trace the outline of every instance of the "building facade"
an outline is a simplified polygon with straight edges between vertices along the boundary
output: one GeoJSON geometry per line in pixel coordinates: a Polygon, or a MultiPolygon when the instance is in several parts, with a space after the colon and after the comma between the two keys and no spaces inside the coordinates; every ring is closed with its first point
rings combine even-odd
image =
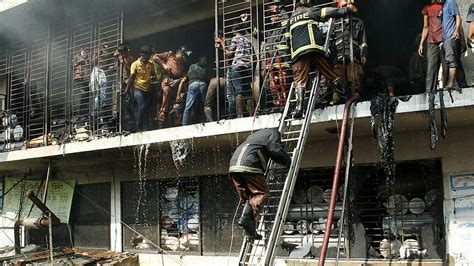
{"type": "MultiPolygon", "coordinates": [[[[228,173],[228,163],[235,148],[256,130],[278,126],[282,113],[266,100],[258,116],[232,119],[226,109],[219,114],[218,121],[133,133],[128,132],[124,123],[122,88],[120,78],[121,70],[112,54],[122,42],[127,41],[136,57],[142,44],[150,44],[160,51],[174,50],[178,45],[187,45],[195,54],[213,56],[214,8],[218,11],[218,28],[225,30],[231,26],[223,5],[242,4],[207,1],[178,1],[172,4],[158,1],[138,1],[134,3],[97,0],[85,5],[75,1],[54,6],[29,3],[5,11],[2,20],[16,22],[4,29],[0,45],[0,87],[5,120],[15,114],[15,121],[4,122],[0,158],[1,187],[4,194],[0,203],[3,207],[0,246],[10,246],[14,237],[12,224],[19,212],[23,218],[36,214],[28,203],[19,203],[28,187],[41,195],[46,181],[64,186],[48,195],[51,204],[63,208],[62,224],[53,230],[53,245],[59,246],[139,252],[141,264],[200,265],[236,263],[243,235],[235,220],[239,201],[228,173]],[[89,91],[86,108],[80,100],[84,92],[77,84],[74,57],[83,50],[89,55],[84,66],[89,70],[103,69],[108,84],[97,91],[89,91]],[[88,121],[76,121],[77,114],[85,112],[88,121]],[[24,134],[15,139],[14,129],[20,127],[24,134]],[[6,197],[11,190],[19,195],[6,197]]],[[[473,230],[472,206],[474,146],[473,129],[474,88],[466,88],[461,92],[443,92],[449,122],[445,139],[440,139],[435,149],[430,151],[429,98],[427,94],[413,92],[408,100],[399,103],[395,117],[394,135],[395,149],[395,174],[387,177],[384,163],[372,134],[370,101],[359,102],[353,109],[353,165],[349,167],[346,212],[341,223],[342,193],[336,205],[334,232],[330,237],[329,264],[336,258],[339,231],[343,231],[338,255],[343,263],[391,263],[404,255],[399,252],[400,245],[413,245],[407,249],[423,251],[421,263],[452,264],[474,263],[471,253],[473,230]]],[[[314,112],[283,238],[285,242],[299,245],[310,243],[317,248],[321,245],[335,161],[343,105],[334,105],[314,112]]],[[[386,0],[377,7],[370,7],[361,0],[361,17],[366,20],[374,64],[408,65],[409,58],[416,49],[407,44],[421,31],[421,4],[401,3],[392,17],[386,17],[387,27],[396,37],[379,36],[383,28],[369,15],[384,9],[386,0]],[[393,41],[401,48],[388,53],[393,41]],[[407,12],[405,22],[396,12],[407,12]],[[401,29],[389,26],[398,21],[401,29]],[[408,36],[396,36],[403,30],[408,36]]],[[[288,259],[289,251],[281,248],[277,256],[277,264],[294,265],[316,262],[310,259],[288,259]]],[[[45,246],[44,235],[34,230],[25,230],[20,245],[33,243],[45,246]]],[[[250,16],[264,13],[266,1],[243,3],[250,16]]],[[[474,82],[473,54],[469,51],[463,61],[469,84],[474,82]]],[[[457,0],[464,19],[468,8],[468,1],[457,0]]],[[[252,26],[264,28],[265,14],[262,22],[252,22],[252,26]]],[[[224,62],[216,66],[226,67],[224,62]]]]}

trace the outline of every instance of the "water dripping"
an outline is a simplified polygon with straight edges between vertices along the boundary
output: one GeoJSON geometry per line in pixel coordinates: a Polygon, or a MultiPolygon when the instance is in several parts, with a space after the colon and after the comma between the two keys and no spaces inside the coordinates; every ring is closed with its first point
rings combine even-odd
{"type": "MultiPolygon", "coordinates": [[[[145,230],[149,227],[149,224],[144,224],[144,220],[146,220],[147,214],[148,212],[146,208],[147,204],[147,190],[146,186],[147,176],[147,157],[149,153],[150,144],[144,144],[146,145],[141,145],[135,148],[134,155],[135,162],[134,165],[135,172],[138,176],[138,180],[136,188],[136,194],[137,202],[135,216],[135,231],[137,226],[143,226],[145,230]]],[[[134,248],[143,247],[147,245],[146,241],[140,236],[137,235],[132,238],[131,243],[134,248]]]]}
{"type": "Polygon", "coordinates": [[[170,146],[172,154],[172,158],[176,168],[178,170],[184,166],[185,162],[186,159],[189,153],[189,147],[184,140],[173,140],[175,141],[170,141],[170,146]]]}

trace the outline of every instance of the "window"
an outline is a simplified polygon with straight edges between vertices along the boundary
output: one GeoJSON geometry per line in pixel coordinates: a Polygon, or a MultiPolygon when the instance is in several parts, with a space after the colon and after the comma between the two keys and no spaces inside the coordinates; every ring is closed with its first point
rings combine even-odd
{"type": "Polygon", "coordinates": [[[184,180],[172,181],[163,182],[161,187],[160,208],[161,243],[162,249],[173,251],[198,251],[200,246],[200,209],[199,184],[197,180],[189,179],[184,180]]]}
{"type": "Polygon", "coordinates": [[[123,182],[121,187],[122,203],[122,219],[127,225],[123,227],[123,241],[124,249],[129,250],[145,250],[154,251],[158,250],[157,245],[163,249],[168,251],[185,252],[194,252],[199,251],[201,246],[200,221],[200,207],[199,184],[198,179],[186,178],[163,181],[153,180],[127,182],[123,182]]]}
{"type": "Polygon", "coordinates": [[[72,206],[71,220],[73,241],[75,247],[98,248],[109,249],[110,245],[110,225],[111,187],[110,183],[100,183],[98,184],[77,185],[75,191],[72,206]]]}

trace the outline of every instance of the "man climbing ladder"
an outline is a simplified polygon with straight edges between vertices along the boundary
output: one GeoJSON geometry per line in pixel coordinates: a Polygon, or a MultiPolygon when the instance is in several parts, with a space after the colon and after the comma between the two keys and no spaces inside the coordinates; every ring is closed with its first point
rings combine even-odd
{"type": "MultiPolygon", "coordinates": [[[[310,71],[312,66],[316,66],[319,71],[332,83],[334,90],[340,93],[344,91],[342,78],[336,73],[326,57],[325,45],[327,34],[323,31],[321,22],[328,20],[330,18],[340,18],[356,12],[356,8],[350,3],[341,8],[319,7],[312,7],[312,0],[301,0],[297,5],[297,7],[290,19],[287,28],[287,34],[289,34],[288,45],[291,49],[291,61],[294,78],[293,85],[295,89],[297,104],[292,117],[299,118],[303,115],[304,101],[304,94],[309,77],[310,71]]],[[[337,96],[332,99],[335,104],[339,100],[337,96]]]]}
{"type": "Polygon", "coordinates": [[[264,174],[266,171],[267,163],[270,158],[276,162],[289,168],[291,164],[291,157],[285,152],[279,131],[276,129],[262,129],[252,134],[237,148],[232,157],[230,163],[229,172],[232,177],[234,185],[241,200],[246,203],[241,217],[237,223],[244,228],[248,242],[262,237],[256,233],[256,221],[258,214],[261,210],[269,197],[269,188],[264,174]]]}

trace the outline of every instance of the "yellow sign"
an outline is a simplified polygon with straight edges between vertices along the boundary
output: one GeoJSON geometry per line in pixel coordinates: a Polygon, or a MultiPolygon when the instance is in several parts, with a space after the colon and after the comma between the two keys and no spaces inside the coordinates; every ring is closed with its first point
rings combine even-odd
{"type": "MultiPolygon", "coordinates": [[[[20,218],[33,217],[38,217],[41,215],[41,211],[36,207],[32,203],[25,195],[28,190],[32,190],[38,198],[42,199],[45,185],[39,180],[33,180],[19,181],[22,179],[16,178],[5,178],[5,184],[4,191],[9,191],[14,185],[18,183],[9,193],[5,195],[3,202],[3,216],[9,212],[19,215],[18,214],[22,205],[20,218]]],[[[47,195],[45,203],[51,210],[61,221],[61,223],[68,223],[74,192],[75,184],[75,180],[51,180],[48,185],[47,195]]]]}

